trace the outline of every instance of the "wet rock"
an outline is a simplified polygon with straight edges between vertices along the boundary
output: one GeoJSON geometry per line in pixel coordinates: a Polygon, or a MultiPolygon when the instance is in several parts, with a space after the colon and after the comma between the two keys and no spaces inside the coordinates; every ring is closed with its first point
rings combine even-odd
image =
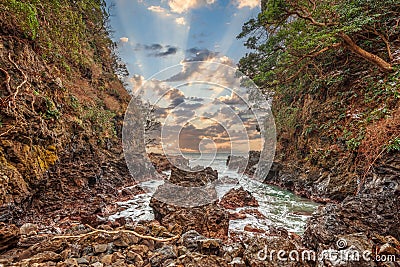
{"type": "Polygon", "coordinates": [[[243,189],[243,187],[238,188],[240,189],[231,189],[228,193],[224,195],[219,204],[225,208],[230,209],[236,209],[236,208],[248,206],[257,207],[259,206],[258,201],[249,192],[243,189]]]}
{"type": "Polygon", "coordinates": [[[244,219],[248,216],[246,214],[239,212],[230,212],[229,215],[229,219],[232,220],[244,219]]]}
{"type": "Polygon", "coordinates": [[[338,235],[360,233],[364,233],[368,236],[371,233],[377,233],[381,235],[391,235],[397,239],[400,239],[400,195],[393,190],[386,190],[382,192],[370,194],[366,192],[356,196],[346,198],[341,204],[328,204],[327,206],[319,208],[312,216],[309,221],[304,236],[304,241],[306,245],[313,248],[317,248],[324,244],[331,245],[336,241],[338,235]]]}
{"type": "Polygon", "coordinates": [[[0,223],[0,252],[1,252],[14,247],[17,245],[19,238],[19,229],[15,225],[11,224],[0,223]]]}
{"type": "Polygon", "coordinates": [[[240,213],[245,215],[246,214],[252,215],[253,216],[258,219],[266,219],[265,215],[261,213],[258,209],[243,209],[245,210],[241,210],[240,213]]]}
{"type": "Polygon", "coordinates": [[[256,233],[264,233],[267,232],[263,229],[260,229],[249,224],[248,224],[244,227],[244,231],[256,233]]]}

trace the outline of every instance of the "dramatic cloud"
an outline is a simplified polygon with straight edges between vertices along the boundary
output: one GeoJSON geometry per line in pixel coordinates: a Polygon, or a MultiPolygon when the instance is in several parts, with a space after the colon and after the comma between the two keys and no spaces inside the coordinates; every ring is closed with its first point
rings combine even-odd
{"type": "Polygon", "coordinates": [[[179,13],[183,13],[189,11],[189,10],[197,8],[214,4],[217,0],[168,0],[168,4],[172,12],[179,13]]]}
{"type": "Polygon", "coordinates": [[[246,7],[250,8],[251,9],[255,8],[259,6],[260,6],[260,0],[235,0],[235,2],[236,6],[240,9],[246,7]]]}
{"type": "Polygon", "coordinates": [[[215,121],[208,120],[208,125],[202,128],[199,128],[192,123],[188,123],[180,130],[179,137],[179,146],[181,150],[186,151],[199,151],[200,145],[203,145],[205,149],[213,147],[212,146],[213,141],[218,149],[225,148],[230,148],[230,143],[229,136],[226,130],[220,125],[214,122],[215,121]],[[210,141],[203,142],[208,139],[210,141]]]}
{"type": "Polygon", "coordinates": [[[219,54],[206,49],[192,48],[187,50],[188,56],[181,63],[183,66],[183,71],[171,77],[167,80],[168,82],[177,81],[182,81],[186,80],[191,77],[191,75],[195,74],[196,72],[200,72],[200,70],[202,63],[198,61],[206,61],[211,60],[219,54]],[[187,65],[188,62],[192,62],[194,64],[187,65]],[[200,63],[195,63],[198,62],[200,63]]]}
{"type": "Polygon", "coordinates": [[[126,43],[129,41],[129,38],[126,37],[121,37],[119,40],[121,41],[119,42],[126,43]]]}
{"type": "Polygon", "coordinates": [[[148,56],[159,57],[163,57],[176,54],[178,50],[178,48],[173,46],[168,45],[164,46],[160,44],[142,45],[144,44],[136,44],[135,48],[135,51],[146,50],[144,51],[149,51],[148,56]]]}
{"type": "Polygon", "coordinates": [[[151,55],[157,57],[162,57],[170,55],[176,54],[178,50],[176,47],[167,47],[167,50],[166,51],[162,51],[155,53],[149,55],[151,55]]]}
{"type": "Polygon", "coordinates": [[[218,53],[211,51],[207,49],[191,48],[187,50],[188,56],[184,61],[184,62],[203,61],[204,61],[208,59],[216,57],[218,54],[218,53]]]}

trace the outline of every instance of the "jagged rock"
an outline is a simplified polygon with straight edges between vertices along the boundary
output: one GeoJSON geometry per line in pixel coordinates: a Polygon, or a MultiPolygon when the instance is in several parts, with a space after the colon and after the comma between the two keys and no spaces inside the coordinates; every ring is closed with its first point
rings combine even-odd
{"type": "Polygon", "coordinates": [[[191,230],[183,234],[179,242],[181,244],[190,251],[193,252],[199,252],[203,254],[210,255],[220,255],[222,252],[222,241],[218,239],[208,238],[199,234],[199,233],[194,230],[191,230]]]}
{"type": "Polygon", "coordinates": [[[166,260],[171,259],[176,259],[178,254],[177,255],[177,250],[175,246],[168,245],[164,245],[164,246],[156,250],[152,257],[150,259],[151,265],[154,266],[163,266],[163,264],[166,260]]]}
{"type": "Polygon", "coordinates": [[[11,224],[0,223],[0,252],[14,247],[17,245],[19,238],[19,229],[15,225],[11,224]]]}
{"type": "Polygon", "coordinates": [[[156,169],[159,172],[170,170],[174,167],[187,167],[188,169],[189,164],[188,160],[181,156],[173,156],[169,155],[167,158],[164,154],[149,153],[148,156],[156,169]]]}
{"type": "Polygon", "coordinates": [[[212,203],[201,207],[183,208],[163,203],[155,198],[152,198],[150,204],[153,209],[155,214],[155,218],[161,222],[161,224],[168,228],[177,224],[177,225],[181,226],[182,231],[185,232],[190,230],[194,230],[208,237],[226,239],[228,234],[229,222],[229,213],[215,203],[212,203]]]}
{"type": "Polygon", "coordinates": [[[253,175],[258,163],[260,159],[260,151],[249,151],[249,153],[248,157],[231,155],[228,156],[226,164],[227,165],[229,169],[233,169],[238,171],[240,173],[244,173],[251,176],[253,175]]]}
{"type": "Polygon", "coordinates": [[[114,237],[114,239],[113,244],[118,247],[129,247],[130,245],[137,244],[139,241],[138,237],[126,234],[127,233],[121,233],[114,237]]]}
{"type": "Polygon", "coordinates": [[[169,179],[170,182],[177,185],[181,186],[190,187],[196,187],[203,186],[218,179],[218,172],[210,167],[205,168],[205,169],[193,172],[186,171],[175,167],[174,166],[171,170],[171,175],[169,179]]]}
{"type": "Polygon", "coordinates": [[[243,189],[243,187],[238,188],[240,189],[231,189],[228,193],[224,195],[219,204],[225,208],[230,209],[236,209],[236,208],[248,206],[257,207],[259,206],[258,202],[255,198],[255,197],[251,195],[251,193],[243,189]]]}
{"type": "Polygon", "coordinates": [[[386,190],[382,192],[370,194],[364,193],[357,196],[346,198],[341,204],[330,204],[317,210],[308,222],[304,237],[305,244],[313,248],[317,248],[323,244],[327,245],[334,243],[338,235],[357,233],[378,233],[382,235],[391,235],[398,239],[400,236],[400,196],[393,190],[386,190]]]}

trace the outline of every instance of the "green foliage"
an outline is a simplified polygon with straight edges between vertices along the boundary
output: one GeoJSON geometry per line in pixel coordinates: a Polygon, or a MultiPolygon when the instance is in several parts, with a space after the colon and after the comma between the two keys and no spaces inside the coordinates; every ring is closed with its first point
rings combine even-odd
{"type": "Polygon", "coordinates": [[[74,110],[78,110],[80,106],[79,100],[73,95],[70,95],[69,98],[69,104],[74,110]]]}
{"type": "Polygon", "coordinates": [[[54,119],[58,120],[61,115],[60,111],[59,111],[54,103],[51,99],[46,97],[46,106],[47,108],[45,116],[48,119],[54,119]]]}
{"type": "MultiPolygon", "coordinates": [[[[340,83],[343,79],[343,75],[328,75],[331,71],[339,67],[343,69],[343,65],[338,65],[336,58],[340,55],[344,55],[344,49],[349,47],[344,45],[343,35],[349,36],[358,45],[379,57],[388,60],[385,43],[381,36],[385,36],[391,46],[400,32],[400,27],[396,26],[400,11],[400,6],[396,0],[386,0],[382,1],[362,0],[353,1],[347,0],[332,1],[328,0],[315,1],[301,0],[290,1],[280,0],[266,0],[263,4],[263,10],[256,19],[252,19],[244,25],[243,29],[237,38],[247,38],[245,45],[253,51],[240,60],[239,69],[248,76],[254,79],[256,83],[264,88],[278,88],[286,87],[294,81],[308,84],[318,79],[322,80],[326,79],[325,84],[340,83]]],[[[351,61],[347,60],[345,64],[350,65],[351,61]]]]}
{"type": "Polygon", "coordinates": [[[7,16],[10,26],[22,29],[25,37],[34,40],[36,49],[38,49],[43,59],[50,63],[59,64],[69,74],[73,68],[87,70],[95,62],[101,62],[104,58],[105,48],[112,48],[112,42],[108,37],[108,33],[105,26],[108,15],[105,9],[105,2],[102,0],[82,0],[78,1],[60,0],[6,0],[0,2],[0,16],[7,16]]]}
{"type": "Polygon", "coordinates": [[[36,8],[33,4],[15,0],[8,0],[4,3],[7,9],[15,14],[16,18],[20,23],[26,37],[32,39],[32,40],[36,38],[38,33],[39,27],[39,22],[37,16],[37,12],[36,8]]]}
{"type": "Polygon", "coordinates": [[[297,117],[299,109],[294,107],[287,107],[281,109],[275,114],[275,118],[277,126],[278,131],[280,131],[285,130],[290,132],[294,132],[294,131],[298,125],[298,122],[297,117]]]}
{"type": "Polygon", "coordinates": [[[394,151],[400,152],[400,137],[395,137],[394,139],[390,140],[387,146],[386,147],[387,152],[396,152],[394,151]]]}
{"type": "Polygon", "coordinates": [[[82,120],[85,121],[87,120],[91,122],[92,128],[92,129],[100,135],[100,137],[109,137],[116,136],[116,132],[114,123],[113,122],[115,115],[112,111],[103,109],[102,107],[96,106],[90,106],[92,107],[88,107],[83,111],[82,112],[82,120]]]}

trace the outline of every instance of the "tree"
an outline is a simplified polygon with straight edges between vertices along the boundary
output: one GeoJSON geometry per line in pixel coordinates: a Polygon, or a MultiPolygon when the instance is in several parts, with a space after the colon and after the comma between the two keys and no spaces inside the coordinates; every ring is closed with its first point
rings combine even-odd
{"type": "Polygon", "coordinates": [[[387,73],[393,71],[393,52],[400,47],[400,3],[396,0],[385,0],[381,1],[369,0],[267,0],[262,2],[262,10],[257,19],[252,19],[243,26],[243,31],[237,38],[247,38],[245,45],[254,51],[246,55],[239,63],[240,70],[260,83],[266,82],[270,86],[285,83],[292,81],[300,76],[312,78],[323,75],[325,70],[330,68],[328,57],[333,57],[341,51],[347,51],[365,60],[383,72],[387,73]]]}

